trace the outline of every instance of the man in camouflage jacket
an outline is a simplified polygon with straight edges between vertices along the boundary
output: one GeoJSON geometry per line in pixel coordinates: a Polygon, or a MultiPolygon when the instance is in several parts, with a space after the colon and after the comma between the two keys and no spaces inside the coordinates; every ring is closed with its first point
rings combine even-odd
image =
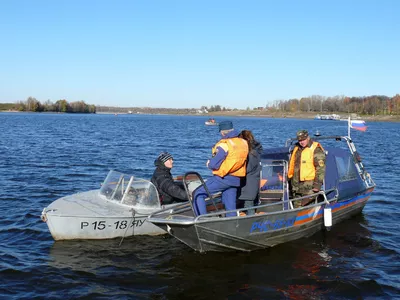
{"type": "MultiPolygon", "coordinates": [[[[298,130],[297,135],[298,142],[294,147],[289,164],[288,176],[290,181],[291,187],[292,197],[295,198],[304,196],[314,194],[321,190],[321,189],[325,175],[326,166],[325,165],[326,157],[325,152],[321,145],[317,142],[312,141],[306,130],[298,130]],[[309,151],[313,151],[313,162],[302,159],[302,154],[306,149],[309,151]],[[316,175],[312,179],[309,175],[305,178],[301,178],[301,168],[308,168],[308,174],[314,174],[316,175]]],[[[313,201],[313,198],[307,198],[293,202],[295,208],[306,205],[313,201]]]]}

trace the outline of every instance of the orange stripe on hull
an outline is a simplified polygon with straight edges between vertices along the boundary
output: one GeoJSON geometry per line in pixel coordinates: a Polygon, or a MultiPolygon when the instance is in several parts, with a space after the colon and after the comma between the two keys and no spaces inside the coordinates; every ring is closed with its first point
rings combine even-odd
{"type": "MultiPolygon", "coordinates": [[[[299,212],[296,217],[296,221],[294,222],[294,226],[299,225],[301,225],[311,221],[314,220],[322,218],[323,214],[321,213],[320,215],[319,210],[323,208],[320,207],[309,209],[299,212]],[[317,213],[316,214],[315,209],[319,209],[317,213]],[[301,218],[305,216],[310,216],[307,218],[301,218]]],[[[355,201],[345,205],[342,205],[338,207],[332,209],[332,213],[337,212],[355,205],[362,202],[366,202],[370,197],[370,195],[367,196],[359,199],[355,201]]],[[[371,191],[373,190],[372,188],[371,191]]]]}
{"type": "Polygon", "coordinates": [[[321,206],[317,206],[317,207],[312,208],[298,213],[296,220],[294,224],[295,226],[297,225],[301,225],[310,221],[318,219],[322,217],[322,215],[318,213],[321,209],[321,206]],[[300,217],[308,216],[308,218],[300,218],[300,217]]]}

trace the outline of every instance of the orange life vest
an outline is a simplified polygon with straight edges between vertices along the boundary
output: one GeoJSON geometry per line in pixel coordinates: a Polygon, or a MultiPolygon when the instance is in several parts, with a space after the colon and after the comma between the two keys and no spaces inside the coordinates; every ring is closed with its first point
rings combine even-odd
{"type": "MultiPolygon", "coordinates": [[[[311,147],[307,147],[302,150],[300,160],[300,181],[314,180],[316,171],[315,172],[314,159],[314,152],[317,147],[319,147],[323,150],[322,146],[317,142],[313,142],[311,147]]],[[[297,145],[294,149],[290,159],[288,174],[289,179],[293,177],[294,173],[296,152],[297,152],[299,148],[297,145]]]]}
{"type": "Polygon", "coordinates": [[[225,151],[228,153],[225,159],[218,170],[212,170],[213,174],[222,177],[229,175],[240,177],[246,176],[246,164],[248,153],[248,145],[247,141],[241,138],[235,137],[236,138],[221,139],[212,149],[213,156],[216,152],[217,147],[221,147],[225,151]]]}

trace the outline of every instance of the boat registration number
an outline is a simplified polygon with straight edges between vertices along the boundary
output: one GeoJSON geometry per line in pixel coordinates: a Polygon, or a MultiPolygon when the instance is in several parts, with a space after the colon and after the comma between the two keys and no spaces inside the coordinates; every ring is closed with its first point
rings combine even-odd
{"type": "Polygon", "coordinates": [[[145,221],[146,220],[142,220],[138,219],[140,220],[135,220],[131,222],[126,220],[112,222],[108,222],[104,220],[91,222],[86,221],[82,221],[80,224],[80,229],[85,230],[85,229],[100,230],[106,230],[104,229],[111,228],[117,230],[122,230],[127,229],[128,225],[130,228],[135,227],[141,227],[145,221]]]}

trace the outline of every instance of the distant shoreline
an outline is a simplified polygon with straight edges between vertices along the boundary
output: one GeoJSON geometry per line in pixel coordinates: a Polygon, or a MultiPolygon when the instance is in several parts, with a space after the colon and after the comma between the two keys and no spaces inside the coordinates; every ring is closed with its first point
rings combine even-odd
{"type": "MultiPolygon", "coordinates": [[[[132,113],[134,115],[146,114],[147,115],[171,115],[194,116],[200,116],[217,118],[220,117],[248,117],[271,118],[305,119],[313,120],[318,113],[316,112],[307,113],[303,112],[299,113],[288,113],[276,112],[254,111],[255,110],[247,111],[243,110],[229,111],[211,112],[202,114],[198,113],[186,113],[188,112],[177,113],[177,109],[171,109],[170,113],[166,108],[161,111],[159,111],[156,109],[144,112],[132,113]]],[[[394,115],[383,115],[369,116],[371,115],[363,116],[361,114],[360,119],[370,122],[400,122],[400,116],[394,115]]],[[[96,112],[96,114],[125,115],[131,114],[124,111],[119,112],[96,112]]],[[[1,113],[36,113],[34,112],[24,112],[12,110],[4,110],[0,112],[1,113]]],[[[338,113],[341,116],[342,120],[348,118],[348,114],[345,115],[338,113]]],[[[57,112],[38,112],[41,113],[53,113],[57,114],[57,112]]],[[[321,122],[325,122],[322,119],[321,122]]]]}
{"type": "MultiPolygon", "coordinates": [[[[308,119],[313,120],[318,113],[313,112],[311,113],[276,113],[269,113],[257,111],[241,111],[212,112],[205,114],[197,114],[185,113],[179,114],[175,112],[174,113],[162,112],[157,112],[135,113],[133,114],[136,115],[144,114],[151,115],[174,115],[195,116],[214,117],[212,118],[225,117],[247,117],[270,118],[277,118],[300,119],[308,119]]],[[[386,115],[382,116],[376,115],[378,116],[360,116],[359,118],[365,121],[372,122],[400,122],[400,116],[386,115]]],[[[124,115],[130,113],[122,112],[117,113],[109,112],[96,112],[96,114],[119,114],[124,115]]],[[[348,118],[348,114],[340,114],[342,120],[348,118]]],[[[322,123],[326,120],[321,120],[322,123]]]]}

